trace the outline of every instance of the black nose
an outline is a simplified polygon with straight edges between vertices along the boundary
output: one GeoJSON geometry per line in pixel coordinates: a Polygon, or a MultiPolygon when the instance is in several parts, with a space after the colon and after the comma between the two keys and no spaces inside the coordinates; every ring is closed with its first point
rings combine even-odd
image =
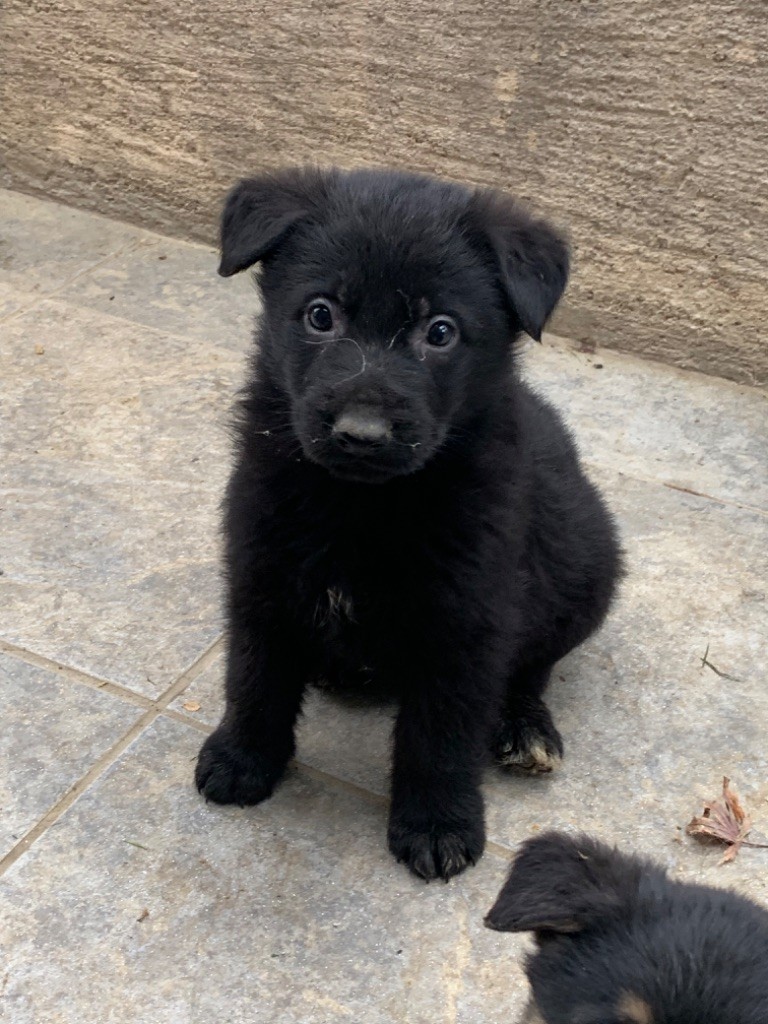
{"type": "Polygon", "coordinates": [[[332,429],[332,434],[342,444],[355,447],[367,444],[373,444],[386,442],[391,438],[392,428],[391,423],[383,414],[379,407],[367,405],[349,405],[337,418],[332,429]]]}

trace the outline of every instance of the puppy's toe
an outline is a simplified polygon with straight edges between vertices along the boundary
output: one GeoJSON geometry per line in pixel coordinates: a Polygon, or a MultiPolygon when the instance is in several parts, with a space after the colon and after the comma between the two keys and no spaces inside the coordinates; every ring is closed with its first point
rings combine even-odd
{"type": "Polygon", "coordinates": [[[414,874],[428,882],[440,878],[446,881],[465,870],[469,866],[475,864],[482,854],[484,846],[484,827],[469,824],[464,830],[454,824],[451,830],[411,831],[406,828],[390,827],[389,840],[390,849],[400,863],[405,863],[414,874]]]}
{"type": "Polygon", "coordinates": [[[494,746],[494,757],[498,764],[504,768],[524,771],[531,774],[543,774],[550,773],[560,765],[563,755],[563,744],[561,738],[548,713],[545,720],[541,715],[536,722],[524,717],[503,722],[494,746]]]}
{"type": "Polygon", "coordinates": [[[498,764],[504,768],[521,770],[531,774],[546,774],[552,772],[560,765],[562,758],[558,752],[548,748],[544,743],[534,742],[526,749],[521,749],[510,745],[498,750],[496,756],[498,764]]]}

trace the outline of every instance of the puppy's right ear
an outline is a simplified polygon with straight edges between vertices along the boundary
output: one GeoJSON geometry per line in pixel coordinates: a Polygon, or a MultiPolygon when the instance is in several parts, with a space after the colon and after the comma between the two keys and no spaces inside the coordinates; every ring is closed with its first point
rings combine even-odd
{"type": "Polygon", "coordinates": [[[297,168],[240,181],[227,196],[222,214],[220,239],[221,259],[218,271],[221,276],[228,277],[248,268],[276,249],[297,222],[311,215],[327,183],[326,175],[317,170],[297,168]]]}
{"type": "Polygon", "coordinates": [[[485,925],[498,931],[548,933],[575,933],[615,914],[626,902],[636,888],[642,868],[641,864],[586,836],[571,837],[557,832],[551,832],[527,841],[518,853],[508,878],[494,905],[485,918],[485,925]]]}

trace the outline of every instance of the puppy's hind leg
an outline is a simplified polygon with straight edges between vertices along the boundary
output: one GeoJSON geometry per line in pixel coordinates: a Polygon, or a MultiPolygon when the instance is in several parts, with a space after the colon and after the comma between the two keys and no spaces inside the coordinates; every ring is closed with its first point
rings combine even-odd
{"type": "Polygon", "coordinates": [[[494,738],[493,753],[496,762],[502,767],[521,770],[534,774],[549,773],[558,766],[564,753],[563,743],[549,710],[541,698],[550,676],[553,664],[542,666],[526,666],[515,671],[510,680],[499,725],[494,738]]]}

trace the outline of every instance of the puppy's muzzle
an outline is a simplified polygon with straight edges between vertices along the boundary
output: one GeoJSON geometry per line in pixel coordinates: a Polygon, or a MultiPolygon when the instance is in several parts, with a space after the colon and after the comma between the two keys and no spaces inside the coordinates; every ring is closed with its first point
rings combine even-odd
{"type": "Polygon", "coordinates": [[[332,428],[332,434],[335,440],[344,447],[363,447],[370,445],[385,444],[392,439],[392,425],[379,408],[368,405],[350,405],[338,416],[332,428]]]}

